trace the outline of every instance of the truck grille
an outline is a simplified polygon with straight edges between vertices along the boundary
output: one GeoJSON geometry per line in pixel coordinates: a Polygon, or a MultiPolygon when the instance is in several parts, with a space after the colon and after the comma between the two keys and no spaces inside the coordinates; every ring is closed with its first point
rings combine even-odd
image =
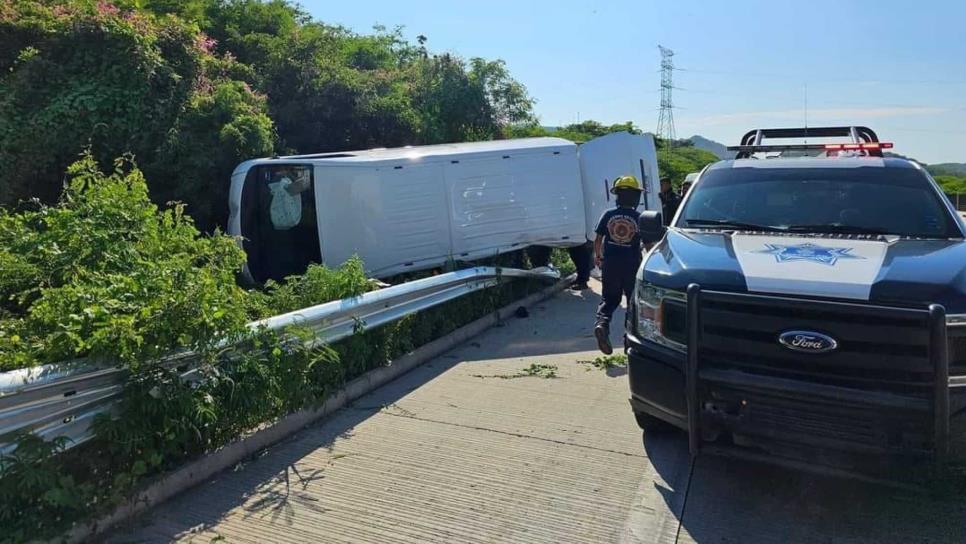
{"type": "Polygon", "coordinates": [[[966,326],[956,326],[948,328],[950,376],[966,376],[966,326]]]}
{"type": "MultiPolygon", "coordinates": [[[[689,290],[686,308],[688,358],[685,370],[691,452],[699,450],[703,434],[730,433],[735,441],[767,448],[777,444],[811,446],[842,452],[884,452],[945,455],[949,451],[951,394],[946,379],[948,355],[961,354],[963,336],[950,334],[955,327],[947,328],[949,344],[937,343],[946,325],[940,311],[776,296],[705,291],[694,285],[689,290]],[[795,352],[779,342],[780,336],[791,331],[815,332],[833,338],[837,346],[827,352],[795,352]]],[[[667,328],[677,326],[673,305],[665,312],[667,328]]]]}
{"type": "MultiPolygon", "coordinates": [[[[687,344],[687,307],[684,301],[672,299],[666,299],[663,305],[663,313],[664,333],[666,337],[683,345],[687,344]]],[[[948,327],[948,341],[950,376],[966,376],[966,325],[948,327]]],[[[741,321],[730,326],[741,327],[741,321]]],[[[773,327],[771,331],[775,334],[773,341],[777,336],[773,327]]],[[[786,318],[792,318],[789,314],[786,318]]]]}
{"type": "MultiPolygon", "coordinates": [[[[926,311],[846,303],[825,303],[781,297],[740,295],[735,297],[717,296],[705,300],[702,305],[701,362],[717,368],[739,370],[765,375],[852,388],[928,395],[933,387],[933,369],[929,357],[929,337],[926,311]],[[836,339],[840,347],[832,353],[804,354],[790,351],[778,342],[778,336],[788,330],[804,330],[824,333],[836,339]]],[[[683,344],[687,342],[686,306],[684,302],[666,300],[664,306],[664,332],[667,337],[683,344]]],[[[961,360],[962,370],[966,374],[966,335],[950,339],[951,361],[961,360]],[[952,352],[961,354],[957,360],[952,352]]]]}
{"type": "Polygon", "coordinates": [[[794,442],[802,436],[807,436],[810,444],[829,448],[865,451],[921,451],[929,449],[931,426],[923,424],[922,411],[894,408],[874,407],[857,403],[840,403],[832,405],[816,401],[807,395],[786,392],[776,394],[750,387],[734,386],[720,383],[714,387],[713,397],[717,403],[743,403],[745,407],[732,427],[739,432],[746,431],[752,434],[783,442],[794,442]]]}

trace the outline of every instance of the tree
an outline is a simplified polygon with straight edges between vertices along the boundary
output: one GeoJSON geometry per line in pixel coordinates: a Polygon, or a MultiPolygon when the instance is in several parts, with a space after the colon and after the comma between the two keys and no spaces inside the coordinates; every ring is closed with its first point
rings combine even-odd
{"type": "Polygon", "coordinates": [[[211,41],[191,25],[171,16],[158,17],[142,11],[123,11],[110,3],[70,2],[54,5],[23,0],[0,12],[0,43],[14,45],[0,49],[0,108],[0,160],[5,166],[0,172],[0,205],[11,206],[29,197],[52,203],[60,193],[64,170],[87,145],[102,161],[131,152],[153,180],[152,195],[161,202],[171,199],[183,200],[201,228],[209,230],[224,223],[226,203],[214,203],[212,189],[225,185],[235,163],[272,152],[273,128],[263,101],[241,82],[231,83],[243,71],[233,59],[213,56],[211,41]]]}
{"type": "Polygon", "coordinates": [[[503,62],[475,58],[467,62],[453,54],[430,55],[422,34],[414,44],[404,39],[399,28],[377,27],[366,36],[317,21],[296,5],[284,0],[17,0],[0,0],[0,162],[0,207],[33,197],[52,203],[60,192],[63,169],[89,144],[93,155],[103,160],[131,152],[150,180],[154,201],[182,200],[200,228],[209,231],[225,224],[227,217],[226,193],[233,168],[244,160],[280,153],[307,153],[498,138],[506,136],[512,124],[533,123],[533,101],[522,84],[512,78],[503,62]]]}
{"type": "Polygon", "coordinates": [[[529,95],[525,87],[511,77],[503,60],[490,61],[480,58],[472,58],[468,74],[469,80],[484,91],[491,109],[492,121],[500,127],[504,127],[516,124],[523,124],[536,122],[533,113],[534,101],[529,95]]]}
{"type": "Polygon", "coordinates": [[[669,144],[671,149],[667,149],[668,141],[661,139],[655,139],[658,150],[658,162],[661,178],[667,177],[671,179],[673,185],[678,186],[682,183],[687,174],[699,171],[707,165],[719,161],[718,157],[711,152],[695,148],[691,142],[686,140],[675,140],[669,144]]]}
{"type": "Polygon", "coordinates": [[[935,179],[945,193],[952,194],[966,194],[966,177],[955,176],[951,175],[936,175],[935,179]]]}
{"type": "Polygon", "coordinates": [[[539,126],[534,122],[513,126],[510,133],[515,137],[555,136],[571,140],[578,143],[582,143],[597,137],[616,132],[628,132],[632,134],[642,134],[642,130],[630,121],[609,125],[605,125],[595,120],[588,120],[554,129],[549,129],[539,126]]]}

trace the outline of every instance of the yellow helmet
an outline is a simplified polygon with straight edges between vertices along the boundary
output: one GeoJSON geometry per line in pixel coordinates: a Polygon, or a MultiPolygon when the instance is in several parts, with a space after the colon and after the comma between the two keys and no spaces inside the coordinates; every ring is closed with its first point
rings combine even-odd
{"type": "Polygon", "coordinates": [[[641,185],[635,177],[631,175],[625,175],[619,177],[614,180],[613,185],[610,191],[611,193],[616,194],[617,190],[626,189],[640,191],[642,190],[641,185]]]}

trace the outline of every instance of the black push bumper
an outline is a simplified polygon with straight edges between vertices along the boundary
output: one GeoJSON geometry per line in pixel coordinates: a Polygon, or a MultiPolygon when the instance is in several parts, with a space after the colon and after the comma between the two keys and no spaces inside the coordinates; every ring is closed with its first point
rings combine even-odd
{"type": "MultiPolygon", "coordinates": [[[[867,460],[871,456],[905,459],[909,457],[944,459],[950,450],[950,383],[944,308],[935,304],[920,310],[701,290],[696,284],[688,290],[686,352],[636,338],[629,330],[626,343],[632,408],[687,430],[692,456],[706,449],[737,448],[809,462],[818,460],[840,465],[839,457],[867,460]],[[845,340],[835,357],[781,351],[776,332],[797,327],[815,328],[823,322],[845,340]],[[883,323],[881,334],[891,334],[898,347],[878,346],[860,337],[872,333],[883,323]],[[735,342],[744,342],[738,350],[728,351],[735,342]],[[896,350],[910,354],[905,357],[894,357],[896,350]],[[876,362],[885,369],[880,377],[876,362]]],[[[966,410],[966,398],[956,397],[954,408],[966,410]]]]}

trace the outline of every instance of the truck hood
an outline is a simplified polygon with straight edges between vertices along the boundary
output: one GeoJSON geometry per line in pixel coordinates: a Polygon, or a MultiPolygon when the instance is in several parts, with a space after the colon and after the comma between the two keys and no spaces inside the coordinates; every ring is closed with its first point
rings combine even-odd
{"type": "Polygon", "coordinates": [[[650,252],[642,270],[645,281],[671,289],[683,290],[692,282],[706,289],[740,292],[752,292],[867,301],[878,304],[921,307],[930,303],[943,304],[948,314],[966,313],[966,242],[959,240],[915,240],[884,237],[825,235],[796,235],[669,230],[664,239],[650,252]]]}

